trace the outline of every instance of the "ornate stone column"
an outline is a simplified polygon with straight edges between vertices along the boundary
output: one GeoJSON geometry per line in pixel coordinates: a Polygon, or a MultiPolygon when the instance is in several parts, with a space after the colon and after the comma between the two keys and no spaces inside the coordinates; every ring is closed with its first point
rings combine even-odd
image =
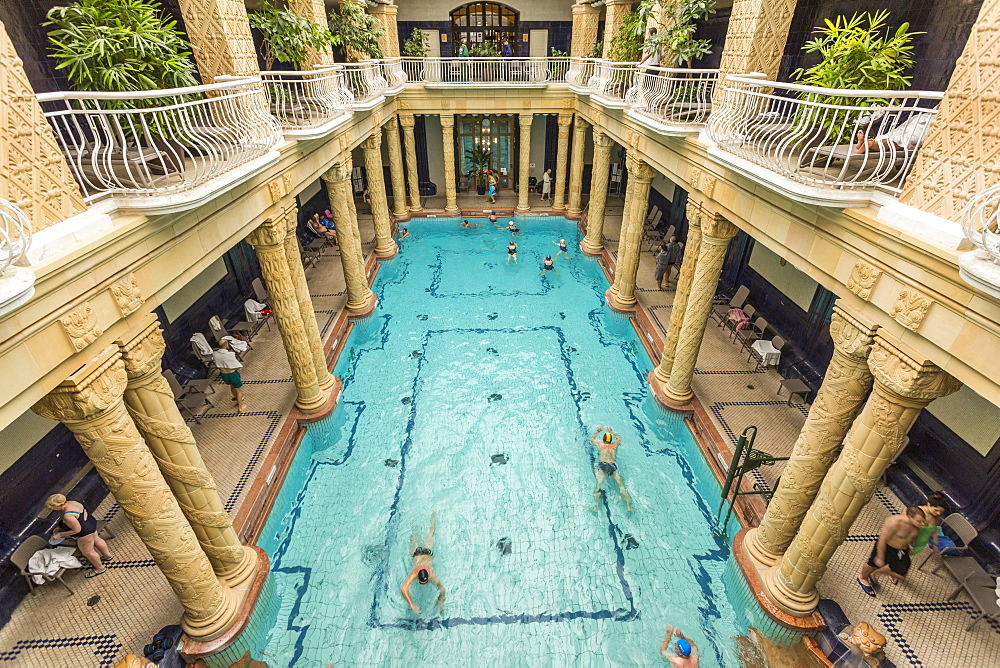
{"type": "Polygon", "coordinates": [[[582,213],[582,179],[584,164],[584,155],[586,139],[586,132],[590,124],[580,116],[576,116],[574,127],[574,133],[572,153],[572,162],[570,166],[569,192],[568,199],[567,217],[580,219],[582,213]]]}
{"type": "Polygon", "coordinates": [[[572,16],[571,57],[585,57],[590,53],[594,44],[597,41],[600,9],[587,3],[572,5],[572,16]]]}
{"type": "Polygon", "coordinates": [[[194,54],[202,84],[215,84],[214,77],[222,75],[259,76],[259,66],[245,5],[242,0],[178,0],[188,37],[193,46],[194,54]]]}
{"type": "Polygon", "coordinates": [[[900,201],[950,220],[961,220],[961,213],[971,196],[997,183],[997,165],[1000,160],[1000,143],[993,134],[988,141],[983,134],[984,125],[993,126],[986,119],[996,119],[997,103],[995,92],[1000,84],[1000,60],[996,57],[1000,34],[1000,0],[986,0],[982,5],[975,23],[923,145],[919,150],[912,172],[907,178],[900,201]]]}
{"type": "Polygon", "coordinates": [[[284,252],[294,290],[299,312],[303,325],[304,333],[320,390],[323,394],[324,405],[334,387],[336,382],[327,365],[323,343],[307,282],[296,233],[298,219],[297,208],[294,204],[285,212],[286,234],[284,244],[284,252]]]}
{"type": "Polygon", "coordinates": [[[183,606],[182,628],[194,639],[207,640],[218,637],[236,622],[241,608],[232,589],[220,582],[147,447],[127,412],[123,397],[127,381],[125,367],[117,347],[110,346],[64,381],[31,408],[39,416],[62,422],[70,429],[120,506],[183,606]]]}
{"type": "Polygon", "coordinates": [[[203,461],[192,433],[182,417],[169,386],[161,371],[161,361],[165,345],[156,316],[149,313],[137,326],[115,341],[120,350],[127,377],[124,400],[128,412],[146,443],[167,483],[217,576],[233,588],[248,582],[255,575],[259,561],[255,552],[241,543],[219,496],[213,479],[203,461]]]}
{"type": "Polygon", "coordinates": [[[663,391],[664,398],[673,405],[686,405],[692,398],[691,382],[700,347],[711,311],[713,300],[729,242],[738,231],[736,227],[719,214],[702,216],[702,237],[690,294],[679,336],[669,380],[663,391]]]}
{"type": "Polygon", "coordinates": [[[721,102],[724,86],[720,84],[729,74],[763,73],[772,81],[777,77],[797,0],[735,0],[728,28],[720,65],[719,82],[713,97],[713,104],[717,106],[721,102]]]}
{"type": "Polygon", "coordinates": [[[336,218],[344,223],[338,226],[338,236],[348,299],[346,307],[351,317],[363,317],[368,315],[375,309],[376,297],[369,287],[365,270],[365,265],[356,214],[352,214],[353,198],[351,192],[350,181],[352,169],[351,154],[347,153],[335,166],[323,175],[336,218]]]}
{"type": "Polygon", "coordinates": [[[688,230],[684,257],[678,278],[668,326],[664,342],[660,362],[648,377],[655,396],[661,396],[671,375],[678,342],[688,305],[702,240],[701,210],[697,202],[689,198],[687,205],[688,230]]]}
{"type": "Polygon", "coordinates": [[[457,183],[455,163],[455,149],[454,128],[455,120],[453,114],[440,114],[442,128],[446,203],[445,212],[454,214],[460,212],[457,202],[457,183]]]}
{"type": "MultiPolygon", "coordinates": [[[[289,0],[288,8],[298,16],[305,18],[326,29],[328,21],[324,0],[289,0]]],[[[308,70],[321,65],[333,65],[335,61],[331,47],[327,46],[321,49],[308,48],[308,55],[306,59],[301,65],[301,69],[308,70]]]]}
{"type": "Polygon", "coordinates": [[[573,121],[573,114],[565,113],[558,116],[557,164],[553,184],[553,210],[566,210],[565,194],[568,170],[570,137],[570,127],[573,121]]]}
{"type": "Polygon", "coordinates": [[[587,221],[587,230],[585,238],[581,241],[581,249],[585,254],[594,256],[602,254],[603,248],[603,231],[604,217],[606,205],[611,153],[615,143],[611,137],[594,126],[593,131],[594,150],[591,185],[587,221]]]}
{"type": "Polygon", "coordinates": [[[532,126],[534,115],[530,113],[520,113],[518,117],[520,130],[519,145],[518,190],[518,204],[515,210],[519,212],[530,212],[529,195],[530,157],[530,146],[532,126]]]}
{"type": "Polygon", "coordinates": [[[385,0],[368,9],[369,13],[377,18],[384,29],[384,33],[378,38],[379,45],[383,52],[383,57],[392,58],[400,56],[400,48],[397,21],[398,7],[385,0]]]}
{"type": "Polygon", "coordinates": [[[422,210],[419,188],[419,177],[417,165],[415,136],[414,131],[416,117],[412,114],[400,114],[399,119],[403,129],[405,158],[410,200],[409,211],[418,212],[422,210]]]}
{"type": "MultiPolygon", "coordinates": [[[[294,286],[285,253],[286,223],[282,217],[275,221],[267,221],[255,229],[246,239],[255,249],[268,290],[273,314],[277,323],[296,389],[296,407],[304,413],[317,412],[323,408],[326,398],[320,389],[294,286]]],[[[337,214],[338,223],[344,219],[337,214]]]]}
{"type": "Polygon", "coordinates": [[[373,251],[380,259],[387,259],[396,255],[397,247],[393,239],[384,178],[381,153],[381,132],[376,129],[361,145],[363,150],[367,182],[371,199],[371,207],[373,219],[376,244],[373,251]]]}
{"type": "Polygon", "coordinates": [[[0,198],[7,199],[19,207],[29,217],[35,232],[85,211],[86,207],[77,183],[35,96],[20,60],[2,22],[0,22],[0,146],[17,148],[4,150],[0,164],[0,198]]]}
{"type": "Polygon", "coordinates": [[[606,0],[605,5],[606,12],[605,17],[604,41],[602,55],[603,58],[609,58],[610,44],[613,38],[617,34],[619,29],[623,23],[625,15],[630,12],[633,4],[633,0],[606,0]]]}
{"type": "Polygon", "coordinates": [[[386,133],[386,143],[392,184],[393,200],[393,216],[397,221],[409,219],[409,211],[406,201],[406,191],[402,152],[400,147],[399,122],[396,116],[392,116],[384,126],[386,133]]]}
{"type": "Polygon", "coordinates": [[[643,224],[647,207],[651,181],[656,175],[655,170],[645,162],[635,156],[636,152],[630,151],[626,159],[629,172],[629,178],[618,250],[618,254],[613,284],[606,293],[609,306],[616,311],[630,312],[635,310],[636,300],[634,295],[643,231],[643,224]]]}
{"type": "Polygon", "coordinates": [[[869,366],[874,378],[874,388],[848,435],[842,451],[827,474],[793,541],[779,563],[768,570],[763,579],[765,593],[777,607],[794,616],[806,616],[814,610],[819,599],[815,586],[825,572],[829,560],[847,536],[854,521],[873,495],[878,481],[902,445],[903,440],[922,409],[934,399],[953,393],[961,387],[957,381],[932,363],[910,355],[877,333],[869,357],[869,366]]]}
{"type": "Polygon", "coordinates": [[[781,480],[759,527],[749,531],[743,543],[749,555],[760,565],[771,566],[778,561],[791,543],[828,470],[872,387],[873,379],[868,366],[868,357],[877,327],[862,322],[837,305],[833,314],[830,329],[835,348],[823,381],[792,451],[791,457],[781,474],[781,480]]]}

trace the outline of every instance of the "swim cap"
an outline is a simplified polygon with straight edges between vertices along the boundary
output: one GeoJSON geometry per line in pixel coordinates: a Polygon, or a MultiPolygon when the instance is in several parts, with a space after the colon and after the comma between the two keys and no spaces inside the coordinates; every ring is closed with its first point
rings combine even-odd
{"type": "Polygon", "coordinates": [[[682,639],[677,640],[676,645],[677,652],[682,656],[687,657],[691,655],[692,648],[691,643],[687,640],[682,638],[682,639]]]}
{"type": "Polygon", "coordinates": [[[422,569],[418,571],[418,580],[420,584],[426,584],[429,579],[428,571],[426,569],[422,569]]]}
{"type": "Polygon", "coordinates": [[[606,432],[603,436],[603,440],[608,443],[609,443],[613,441],[613,437],[611,433],[610,432],[606,432]]]}
{"type": "Polygon", "coordinates": [[[550,255],[547,255],[545,258],[545,260],[550,260],[552,259],[550,255]]]}

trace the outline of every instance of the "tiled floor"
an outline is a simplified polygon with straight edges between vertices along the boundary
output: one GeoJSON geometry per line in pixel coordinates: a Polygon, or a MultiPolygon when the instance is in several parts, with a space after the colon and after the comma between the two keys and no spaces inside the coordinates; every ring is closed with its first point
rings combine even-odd
{"type": "MultiPolygon", "coordinates": [[[[42,587],[20,605],[11,622],[0,631],[0,664],[24,666],[110,666],[128,651],[138,651],[161,626],[177,621],[182,611],[163,577],[110,497],[99,509],[96,516],[110,520],[117,537],[109,544],[117,559],[107,574],[91,581],[74,572],[65,578],[77,595],[71,596],[55,584],[42,587]]],[[[886,653],[897,666],[985,667],[1000,666],[1000,631],[983,622],[970,632],[963,631],[972,608],[966,600],[944,601],[954,582],[945,574],[933,575],[914,569],[907,583],[897,587],[887,584],[875,600],[861,594],[854,579],[884,519],[901,505],[892,493],[883,488],[862,513],[846,543],[839,549],[819,587],[822,595],[838,600],[852,621],[868,621],[891,640],[886,653]]],[[[274,324],[255,337],[244,375],[249,413],[237,415],[223,386],[211,398],[217,409],[200,423],[191,425],[228,510],[235,511],[294,396],[290,373],[274,324]]],[[[808,410],[776,396],[780,377],[772,370],[758,371],[714,323],[707,330],[693,386],[721,432],[732,440],[750,423],[761,429],[755,446],[777,456],[788,455],[808,410]]],[[[325,333],[346,301],[340,260],[334,248],[307,272],[320,328],[325,333]]],[[[644,246],[638,278],[637,296],[663,333],[669,320],[673,292],[657,290],[653,280],[653,254],[644,246]]],[[[616,254],[622,207],[620,198],[609,200],[604,238],[610,251],[616,254]]],[[[369,254],[374,242],[370,216],[361,213],[363,248],[369,254]]],[[[465,209],[484,208],[482,198],[462,195],[458,204],[465,209]]],[[[761,469],[762,480],[773,485],[781,465],[761,469]]],[[[516,197],[502,191],[497,206],[508,208],[516,205],[516,197]]],[[[426,198],[424,207],[444,208],[442,198],[426,198]]]]}

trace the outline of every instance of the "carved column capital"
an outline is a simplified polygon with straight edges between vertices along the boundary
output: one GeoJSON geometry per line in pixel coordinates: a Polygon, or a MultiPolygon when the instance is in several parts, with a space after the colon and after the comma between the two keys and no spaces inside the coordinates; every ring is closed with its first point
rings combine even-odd
{"type": "Polygon", "coordinates": [[[518,116],[519,126],[522,137],[526,135],[530,136],[531,130],[533,125],[534,115],[533,113],[519,113],[518,116]]]}
{"type": "Polygon", "coordinates": [[[400,125],[404,128],[409,129],[414,128],[415,124],[415,115],[411,113],[400,113],[398,116],[400,125]]]}
{"type": "Polygon", "coordinates": [[[614,139],[604,131],[597,126],[594,126],[593,131],[593,139],[595,148],[609,149],[613,147],[615,143],[614,139]]]}
{"type": "MultiPolygon", "coordinates": [[[[629,152],[626,156],[626,161],[629,172],[629,178],[641,183],[649,183],[657,174],[656,170],[651,166],[633,153],[629,152]]],[[[642,213],[644,218],[645,212],[642,213]]]]}
{"type": "Polygon", "coordinates": [[[80,422],[99,415],[120,401],[125,390],[127,381],[125,367],[116,346],[109,346],[93,359],[75,372],[44,397],[31,407],[34,412],[43,417],[63,422],[80,422]]]}
{"type": "Polygon", "coordinates": [[[560,132],[564,131],[568,132],[570,127],[573,122],[574,113],[559,113],[557,119],[557,124],[560,130],[560,132]]]}
{"type": "Polygon", "coordinates": [[[322,175],[322,179],[328,183],[332,183],[344,181],[351,178],[352,164],[350,160],[343,160],[336,163],[322,175]]]}
{"type": "Polygon", "coordinates": [[[884,388],[901,398],[911,400],[920,404],[925,404],[935,399],[949,395],[961,388],[960,382],[929,361],[917,361],[878,333],[875,338],[869,358],[869,366],[876,382],[876,389],[884,388]]]}
{"type": "Polygon", "coordinates": [[[283,244],[286,234],[285,222],[280,217],[275,220],[267,220],[255,229],[246,237],[246,241],[257,249],[264,248],[271,246],[280,246],[283,244]]]}
{"type": "Polygon", "coordinates": [[[440,116],[440,123],[443,128],[453,128],[455,124],[454,114],[446,114],[442,113],[440,116]]]}
{"type": "Polygon", "coordinates": [[[361,144],[362,148],[367,151],[379,151],[381,148],[382,140],[381,133],[377,128],[373,133],[366,138],[361,144]]]}
{"type": "Polygon", "coordinates": [[[574,131],[579,134],[577,135],[581,135],[590,127],[590,123],[580,115],[576,115],[575,120],[574,127],[574,131]]]}
{"type": "Polygon", "coordinates": [[[129,386],[152,373],[159,373],[161,369],[161,361],[165,348],[165,344],[156,314],[147,314],[138,325],[116,339],[115,344],[119,347],[128,378],[129,386]]]}
{"type": "Polygon", "coordinates": [[[703,236],[703,242],[710,244],[727,244],[738,232],[738,228],[720,214],[712,214],[707,212],[701,217],[703,236]]]}
{"type": "Polygon", "coordinates": [[[689,227],[694,226],[701,228],[702,209],[698,203],[690,198],[689,197],[686,207],[686,214],[689,227]]]}
{"type": "Polygon", "coordinates": [[[830,330],[834,345],[842,353],[861,361],[868,359],[878,326],[864,323],[856,317],[848,313],[844,308],[837,304],[834,308],[834,312],[831,318],[830,330]]]}

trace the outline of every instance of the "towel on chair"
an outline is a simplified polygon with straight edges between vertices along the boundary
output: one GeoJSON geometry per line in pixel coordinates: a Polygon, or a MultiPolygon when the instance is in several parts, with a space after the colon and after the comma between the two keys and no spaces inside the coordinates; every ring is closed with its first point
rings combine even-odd
{"type": "Polygon", "coordinates": [[[230,348],[237,353],[245,353],[249,348],[248,343],[232,336],[225,336],[221,339],[228,342],[230,348]]]}
{"type": "Polygon", "coordinates": [[[211,355],[213,351],[206,338],[201,332],[196,332],[189,339],[193,346],[200,355],[211,355]]]}
{"type": "Polygon", "coordinates": [[[69,547],[58,547],[56,548],[39,550],[29,558],[27,570],[32,574],[32,578],[35,583],[41,585],[47,579],[51,580],[60,569],[75,569],[82,568],[82,564],[74,555],[75,548],[69,547]]]}
{"type": "Polygon", "coordinates": [[[262,318],[269,314],[269,311],[267,305],[251,298],[246,300],[244,304],[245,313],[247,321],[253,323],[259,322],[262,318]]]}

